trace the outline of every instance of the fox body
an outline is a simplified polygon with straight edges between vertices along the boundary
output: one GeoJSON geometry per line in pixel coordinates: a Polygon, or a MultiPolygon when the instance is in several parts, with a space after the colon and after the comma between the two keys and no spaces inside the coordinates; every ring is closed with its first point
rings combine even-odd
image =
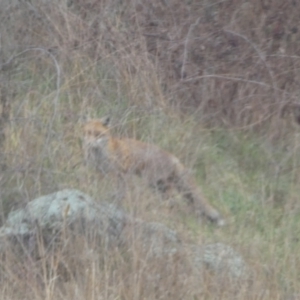
{"type": "Polygon", "coordinates": [[[121,139],[115,138],[110,134],[109,126],[109,118],[94,119],[87,122],[84,127],[84,151],[86,163],[104,174],[113,173],[121,177],[127,174],[135,174],[145,178],[150,187],[154,187],[165,194],[175,187],[188,201],[188,202],[198,214],[203,215],[219,225],[223,225],[224,221],[218,211],[213,208],[203,196],[201,190],[197,185],[195,180],[190,173],[175,156],[168,152],[161,149],[155,145],[144,143],[138,140],[125,138],[121,139]]]}

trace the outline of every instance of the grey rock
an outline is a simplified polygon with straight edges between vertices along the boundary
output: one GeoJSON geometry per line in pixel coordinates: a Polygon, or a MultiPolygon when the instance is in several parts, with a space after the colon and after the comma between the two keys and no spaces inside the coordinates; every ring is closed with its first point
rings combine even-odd
{"type": "Polygon", "coordinates": [[[98,235],[107,238],[113,239],[119,238],[128,219],[127,215],[120,209],[113,204],[107,203],[102,203],[98,205],[87,195],[77,190],[67,189],[49,195],[43,196],[31,201],[23,208],[17,210],[10,213],[6,222],[0,230],[0,237],[17,236],[25,236],[35,234],[38,229],[42,229],[43,231],[54,232],[59,231],[65,226],[71,227],[76,225],[76,230],[84,231],[88,227],[96,231],[98,235]]]}
{"type": "Polygon", "coordinates": [[[167,255],[172,255],[178,252],[178,251],[181,246],[180,240],[177,234],[177,232],[160,223],[155,222],[151,222],[135,221],[134,226],[134,231],[137,236],[142,244],[143,249],[149,253],[154,257],[161,257],[167,255]]]}
{"type": "Polygon", "coordinates": [[[25,207],[9,213],[6,223],[0,229],[0,251],[6,249],[7,243],[2,242],[9,240],[18,240],[28,247],[33,249],[37,233],[41,233],[46,243],[53,243],[53,236],[58,235],[66,228],[71,232],[85,234],[91,230],[103,241],[106,246],[114,245],[123,246],[130,250],[133,241],[137,242],[147,254],[147,256],[161,258],[179,255],[185,260],[192,262],[192,268],[201,272],[206,266],[218,274],[227,274],[234,278],[244,278],[249,273],[248,268],[243,258],[230,246],[220,243],[199,246],[185,244],[180,241],[177,232],[160,223],[154,222],[146,222],[132,218],[116,205],[105,202],[98,203],[87,195],[77,190],[67,189],[49,195],[43,196],[31,201],[25,207]]]}
{"type": "Polygon", "coordinates": [[[217,273],[222,275],[226,274],[234,278],[246,278],[250,273],[249,269],[241,255],[231,247],[222,243],[215,243],[202,246],[193,246],[191,247],[193,255],[193,261],[197,269],[201,269],[205,266],[217,273]]]}

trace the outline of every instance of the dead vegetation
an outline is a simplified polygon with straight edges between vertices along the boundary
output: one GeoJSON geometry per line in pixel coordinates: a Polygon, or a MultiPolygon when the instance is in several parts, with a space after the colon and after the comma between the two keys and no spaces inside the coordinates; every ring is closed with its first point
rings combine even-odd
{"type": "MultiPolygon", "coordinates": [[[[35,63],[41,67],[46,55],[36,50],[21,56],[20,52],[33,47],[42,48],[49,55],[53,54],[66,73],[72,72],[79,81],[78,67],[83,72],[85,71],[77,64],[82,63],[89,69],[91,65],[105,63],[115,67],[121,81],[127,87],[126,94],[130,101],[144,106],[148,101],[132,84],[141,84],[138,79],[149,76],[144,88],[156,88],[157,96],[150,103],[198,113],[204,122],[241,126],[258,125],[280,115],[281,108],[290,103],[297,104],[298,96],[297,91],[299,55],[298,3],[294,1],[255,1],[242,3],[233,0],[214,3],[207,1],[157,1],[153,2],[143,1],[134,2],[86,1],[75,0],[61,3],[17,1],[9,5],[2,4],[2,25],[5,29],[2,39],[3,69],[11,69],[8,61],[11,54],[18,55],[18,59],[11,60],[12,65],[34,57],[35,63]]],[[[76,79],[71,77],[73,84],[76,79]]]]}
{"type": "Polygon", "coordinates": [[[18,257],[8,256],[2,261],[6,275],[0,283],[8,298],[24,298],[24,292],[37,299],[54,299],[66,297],[72,299],[116,298],[129,299],[153,298],[162,299],[201,299],[238,297],[242,299],[296,299],[299,294],[299,261],[295,256],[298,252],[299,173],[298,144],[300,58],[299,3],[294,0],[215,1],[141,0],[112,1],[104,0],[33,1],[3,0],[0,5],[0,194],[2,208],[1,223],[10,210],[23,205],[35,197],[67,187],[76,187],[98,198],[109,198],[110,180],[104,177],[99,187],[99,179],[82,164],[81,125],[86,117],[99,117],[108,114],[113,115],[115,128],[120,135],[134,137],[158,144],[177,155],[187,165],[193,168],[207,195],[226,212],[233,225],[221,231],[199,226],[186,216],[167,213],[163,205],[134,183],[126,204],[130,213],[143,216],[147,220],[162,220],[193,239],[229,242],[240,249],[257,272],[253,290],[241,287],[239,291],[206,275],[199,290],[199,279],[177,277],[179,273],[165,270],[162,261],[149,266],[139,255],[133,257],[134,265],[126,264],[121,253],[108,253],[104,265],[92,259],[85,276],[80,263],[76,268],[85,279],[74,277],[64,294],[57,294],[51,277],[44,268],[43,281],[33,279],[30,264],[17,261],[18,257]],[[161,273],[169,293],[144,279],[145,272],[161,273]],[[26,276],[15,277],[15,268],[26,268],[26,276]],[[170,272],[175,278],[167,277],[170,272]]]}

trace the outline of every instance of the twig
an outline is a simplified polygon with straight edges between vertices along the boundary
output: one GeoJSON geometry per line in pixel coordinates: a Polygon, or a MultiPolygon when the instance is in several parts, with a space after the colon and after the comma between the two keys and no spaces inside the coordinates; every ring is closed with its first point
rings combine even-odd
{"type": "Polygon", "coordinates": [[[181,80],[183,80],[185,72],[185,66],[187,58],[188,52],[188,44],[190,36],[190,35],[192,31],[198,24],[200,20],[200,16],[196,21],[195,23],[191,24],[191,26],[190,26],[184,43],[184,47],[183,58],[181,70],[181,80]]]}
{"type": "Polygon", "coordinates": [[[262,53],[255,44],[251,41],[245,36],[241,34],[234,32],[230,30],[224,30],[224,31],[233,35],[235,35],[243,39],[250,44],[250,45],[255,51],[258,55],[261,60],[264,64],[268,72],[272,82],[272,86],[274,90],[278,90],[277,89],[276,81],[275,81],[273,73],[270,67],[266,61],[264,55],[263,57],[262,53]]]}
{"type": "MultiPolygon", "coordinates": [[[[48,127],[47,134],[42,153],[42,160],[45,155],[47,147],[48,144],[51,136],[51,129],[58,111],[59,111],[59,98],[60,94],[61,78],[61,69],[55,57],[51,52],[44,48],[38,47],[32,47],[34,48],[29,48],[17,54],[10,57],[6,62],[1,65],[0,64],[0,69],[1,71],[4,67],[9,65],[13,60],[22,55],[30,51],[38,51],[48,55],[54,63],[56,70],[57,77],[56,78],[56,93],[54,99],[54,107],[52,116],[49,123],[48,122],[48,127]]],[[[42,164],[39,170],[38,175],[39,176],[40,176],[42,169],[42,164]]]]}
{"type": "Polygon", "coordinates": [[[29,48],[15,55],[13,55],[4,63],[0,65],[0,70],[3,70],[3,68],[9,65],[13,60],[22,55],[30,51],[40,51],[46,53],[52,60],[54,62],[57,74],[56,87],[55,105],[54,115],[57,111],[58,101],[60,92],[61,78],[61,71],[58,63],[56,59],[53,54],[49,51],[43,48],[38,47],[36,48],[29,48]]]}
{"type": "Polygon", "coordinates": [[[240,81],[255,84],[263,86],[269,88],[273,87],[263,82],[252,80],[242,78],[238,77],[233,77],[224,75],[220,75],[210,74],[211,75],[194,76],[193,78],[193,76],[183,80],[183,82],[188,82],[201,79],[210,78],[217,78],[229,80],[240,81]]]}
{"type": "Polygon", "coordinates": [[[293,96],[293,94],[279,88],[276,88],[271,85],[264,82],[246,79],[238,77],[233,77],[224,75],[220,75],[210,74],[208,75],[196,76],[192,76],[188,78],[183,80],[184,83],[190,82],[207,78],[217,78],[226,80],[239,81],[254,84],[262,86],[268,88],[273,88],[274,90],[282,92],[283,94],[293,96]]]}

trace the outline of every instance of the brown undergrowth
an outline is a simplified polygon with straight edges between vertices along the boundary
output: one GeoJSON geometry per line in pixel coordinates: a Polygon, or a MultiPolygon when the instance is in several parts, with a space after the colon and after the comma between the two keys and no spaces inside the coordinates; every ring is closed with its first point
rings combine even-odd
{"type": "MultiPolygon", "coordinates": [[[[32,272],[30,261],[21,262],[11,253],[2,262],[5,275],[0,282],[3,298],[24,299],[24,293],[35,299],[83,298],[90,299],[177,299],[297,299],[300,293],[298,248],[299,216],[299,130],[296,122],[299,117],[299,5],[297,1],[218,1],[123,1],[5,1],[0,2],[0,107],[0,193],[2,209],[1,223],[9,211],[26,203],[35,197],[67,187],[75,187],[90,194],[97,199],[111,199],[114,188],[109,178],[101,178],[83,165],[81,146],[82,125],[87,117],[99,117],[109,114],[113,116],[113,130],[116,135],[132,137],[157,144],[173,153],[192,169],[204,192],[229,220],[228,228],[219,229],[198,223],[181,209],[171,213],[158,197],[140,186],[138,179],[132,181],[124,206],[134,215],[147,220],[160,221],[177,230],[184,236],[200,243],[221,241],[230,244],[242,253],[257,275],[251,287],[242,285],[237,292],[236,287],[216,282],[215,277],[207,274],[203,280],[190,276],[184,277],[180,271],[164,269],[163,262],[150,263],[134,248],[127,261],[123,253],[105,253],[105,263],[81,250],[81,242],[75,241],[68,251],[76,251],[70,256],[62,256],[59,261],[67,261],[68,257],[84,256],[83,263],[72,260],[70,264],[79,275],[70,279],[62,289],[56,289],[55,272],[50,276],[47,268],[38,268],[39,280],[32,272]],[[147,273],[159,275],[152,283],[145,277],[147,273]]],[[[54,258],[49,257],[46,264],[55,270],[54,258]]]]}

